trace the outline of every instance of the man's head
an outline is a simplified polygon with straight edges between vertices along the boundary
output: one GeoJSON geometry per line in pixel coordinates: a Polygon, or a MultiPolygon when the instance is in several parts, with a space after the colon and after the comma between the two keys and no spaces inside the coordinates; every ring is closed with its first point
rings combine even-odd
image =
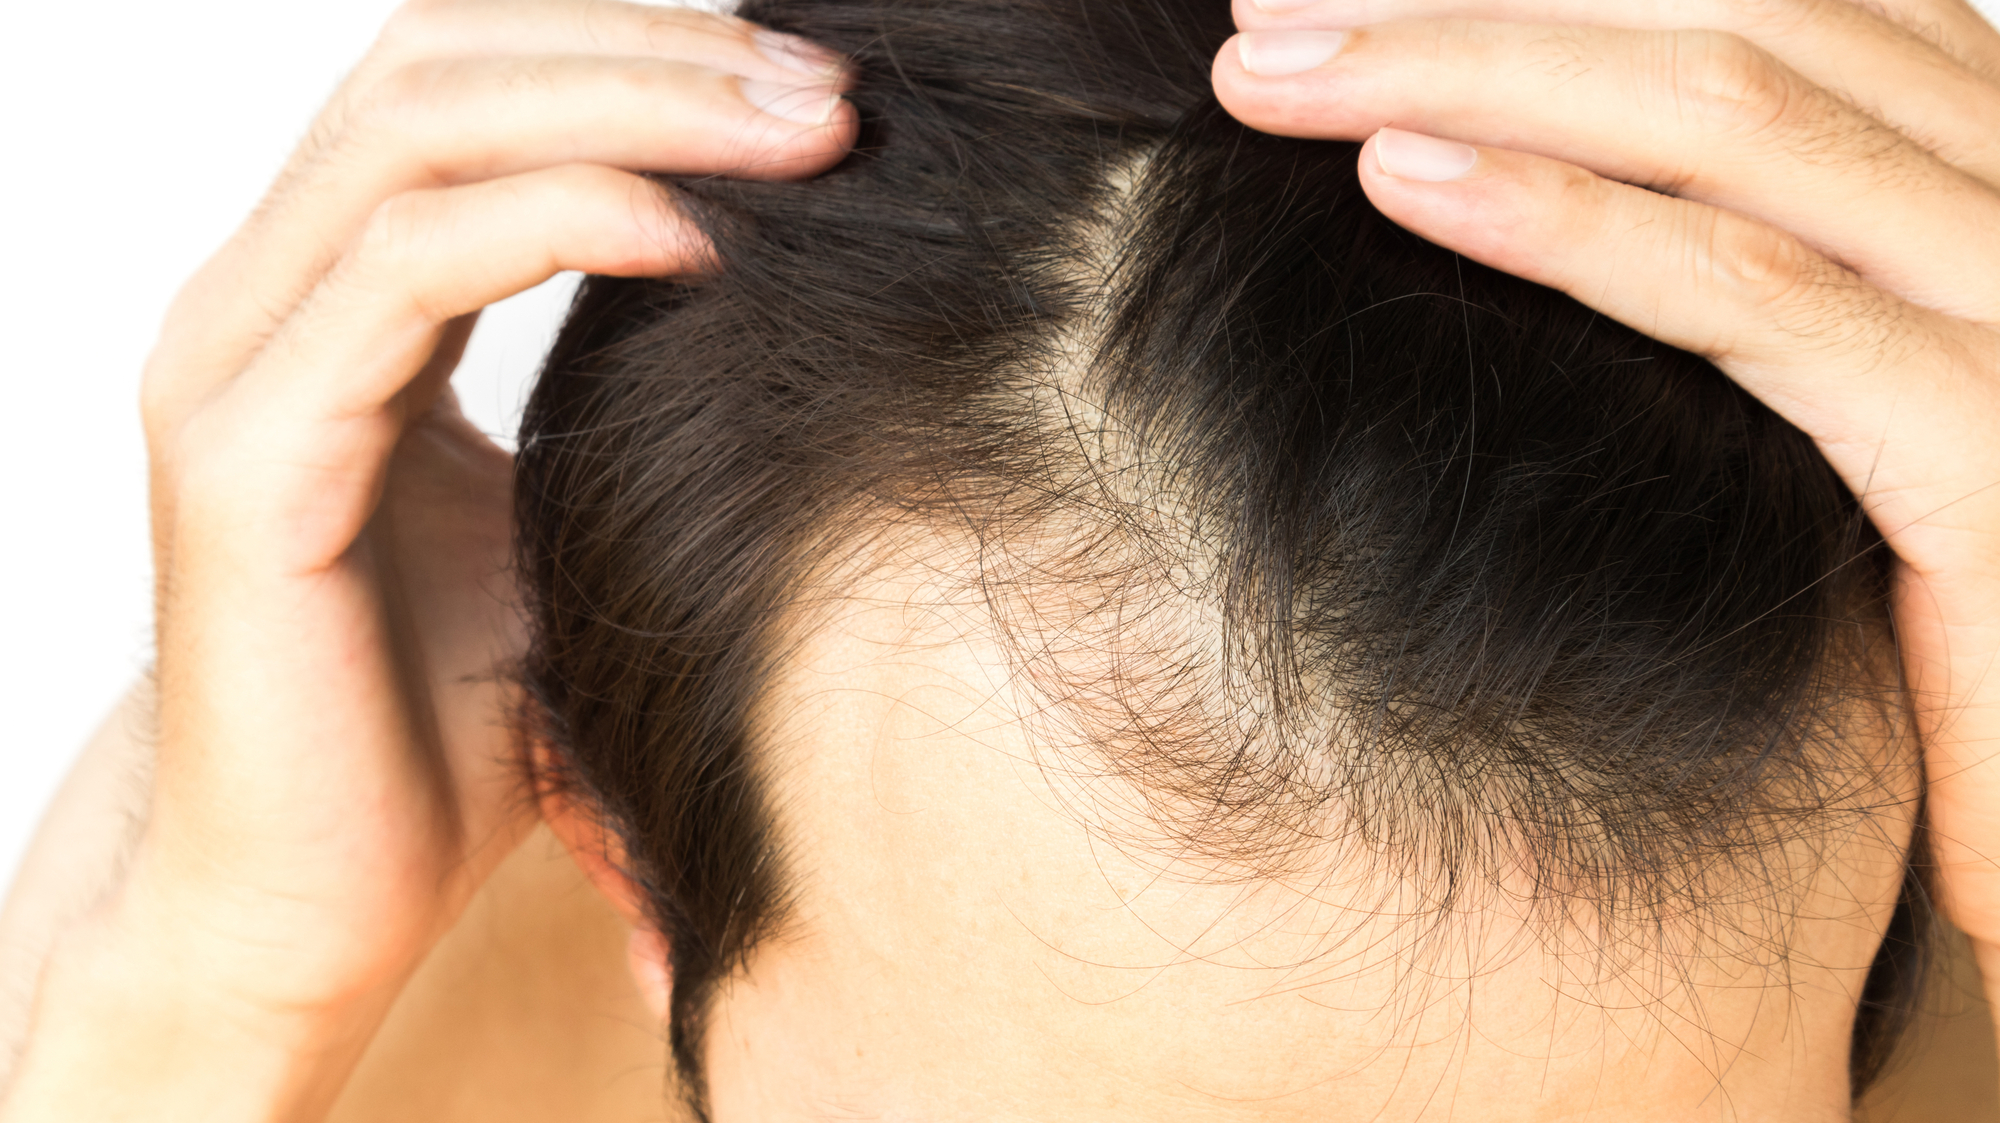
{"type": "Polygon", "coordinates": [[[1543,1083],[1510,1096],[1660,1102],[1651,1080],[1832,1063],[1903,877],[1914,782],[1878,616],[1880,562],[1855,505],[1806,440],[1711,369],[1544,290],[1457,260],[1381,220],[1355,186],[1352,148],[1253,135],[1211,105],[1205,69],[1228,14],[1192,0],[934,4],[787,0],[743,13],[852,53],[864,134],[847,164],[810,184],[682,183],[724,266],[696,282],[590,282],[523,427],[519,516],[538,632],[529,672],[568,790],[622,838],[620,869],[669,948],[675,1055],[722,1119],[793,1113],[1098,1118],[1327,1113],[1328,1095],[1406,1115],[1476,1071],[1543,1083]],[[1801,1026],[1790,1003],[1832,997],[1846,1014],[1801,1026]],[[1648,1055],[1652,1076],[1607,1093],[1600,1077],[1648,1055]]]}

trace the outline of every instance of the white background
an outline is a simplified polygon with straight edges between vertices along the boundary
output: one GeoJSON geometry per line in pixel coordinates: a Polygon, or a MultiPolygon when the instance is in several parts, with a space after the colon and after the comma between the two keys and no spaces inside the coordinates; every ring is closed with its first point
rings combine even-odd
{"type": "MultiPolygon", "coordinates": [[[[143,454],[135,407],[138,371],[174,289],[247,213],[317,107],[371,40],[393,0],[97,0],[88,4],[15,1],[6,11],[7,60],[0,68],[0,132],[8,154],[0,179],[0,436],[0,875],[11,872],[43,806],[87,735],[149,659],[149,594],[143,454]]],[[[572,282],[560,280],[488,312],[457,380],[469,413],[492,433],[509,432],[523,382],[545,349],[572,282]]],[[[2000,11],[2000,0],[1981,0],[1989,15],[2000,11]]]]}

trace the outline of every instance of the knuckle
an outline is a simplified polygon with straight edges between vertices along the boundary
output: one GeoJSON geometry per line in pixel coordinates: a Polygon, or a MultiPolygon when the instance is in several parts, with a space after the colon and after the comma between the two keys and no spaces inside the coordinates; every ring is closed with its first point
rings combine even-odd
{"type": "Polygon", "coordinates": [[[463,30],[452,25],[464,23],[459,0],[406,0],[388,16],[363,62],[352,71],[317,123],[306,147],[310,151],[326,151],[349,141],[353,133],[369,134],[387,123],[398,123],[437,90],[436,78],[439,65],[464,54],[463,30]]]}
{"type": "Polygon", "coordinates": [[[414,231],[423,221],[421,197],[413,193],[401,193],[390,197],[377,204],[364,224],[350,259],[372,263],[393,264],[403,256],[414,231]]]}
{"type": "Polygon", "coordinates": [[[1570,215],[1602,215],[1606,213],[1605,183],[1600,177],[1578,166],[1560,163],[1549,167],[1545,173],[1549,182],[1548,195],[1556,200],[1555,213],[1570,215]]]}
{"type": "Polygon", "coordinates": [[[1745,297],[1749,305],[1763,311],[1788,306],[1813,285],[1811,255],[1796,238],[1763,224],[1731,221],[1718,217],[1708,227],[1706,260],[1712,265],[1711,273],[1745,297]]]}
{"type": "Polygon", "coordinates": [[[419,60],[388,68],[380,74],[360,96],[348,116],[345,130],[378,137],[407,129],[418,114],[438,104],[445,90],[452,63],[442,60],[419,60]]]}
{"type": "MultiPolygon", "coordinates": [[[[1909,137],[1859,111],[1840,95],[1805,79],[1753,42],[1729,32],[1674,32],[1666,82],[1673,111],[1698,134],[1754,143],[1756,151],[1806,163],[1879,178],[1885,187],[1924,173],[1928,161],[1907,159],[1913,147],[1909,137]]],[[[1702,155],[1695,154],[1689,167],[1658,185],[1675,194],[1698,174],[1702,155]]]]}
{"type": "Polygon", "coordinates": [[[392,196],[375,206],[340,271],[344,280],[377,289],[408,282],[430,256],[429,251],[439,238],[439,209],[434,192],[414,191],[392,196]]]}
{"type": "Polygon", "coordinates": [[[1871,297],[1872,289],[1855,274],[1811,249],[1792,234],[1752,221],[1722,214],[1710,223],[1704,251],[1708,277],[1735,295],[1749,322],[1767,325],[1783,337],[1806,346],[1848,348],[1860,343],[1875,349],[1895,328],[1891,306],[1871,297]]]}
{"type": "Polygon", "coordinates": [[[1798,103],[1798,83],[1773,57],[1743,37],[1728,32],[1692,31],[1673,33],[1664,81],[1671,101],[1681,115],[1699,123],[1747,134],[1760,134],[1789,117],[1798,103]]]}
{"type": "Polygon", "coordinates": [[[438,63],[407,63],[381,69],[365,75],[357,73],[354,83],[316,119],[301,149],[312,154],[309,166],[328,164],[337,167],[373,162],[384,157],[399,158],[404,149],[422,152],[425,146],[416,141],[416,116],[426,104],[438,63]]]}

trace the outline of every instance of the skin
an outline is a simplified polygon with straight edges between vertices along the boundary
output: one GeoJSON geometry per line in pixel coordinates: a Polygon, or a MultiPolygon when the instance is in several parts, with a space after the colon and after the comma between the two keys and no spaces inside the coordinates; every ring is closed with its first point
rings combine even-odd
{"type": "MultiPolygon", "coordinates": [[[[444,383],[476,310],[566,267],[621,275],[701,270],[704,249],[633,169],[803,177],[835,163],[854,126],[846,108],[815,124],[781,120],[745,102],[738,77],[812,87],[816,77],[772,61],[734,21],[605,4],[435,0],[406,9],[335,99],[266,202],[178,300],[146,375],[161,635],[152,803],[120,877],[55,939],[1,1119],[317,1120],[332,1110],[432,949],[535,820],[518,784],[499,668],[520,646],[505,569],[507,462],[456,415],[444,383]]],[[[1350,950],[1394,946],[1394,925],[1349,908],[1284,928],[1325,885],[1207,888],[1168,862],[1096,846],[1036,769],[995,675],[1004,662],[973,614],[907,611],[952,600],[916,566],[864,574],[764,704],[784,830],[802,853],[801,919],[722,996],[709,1058],[717,1118],[1516,1118],[1841,1119],[1847,1019],[1893,895],[1898,823],[1842,836],[1827,874],[1803,887],[1787,991],[1741,959],[1706,959],[1691,987],[1632,1002],[1630,977],[1591,978],[1574,998],[1546,997],[1573,966],[1495,901],[1477,941],[1444,944],[1434,1007],[1394,1023],[1379,1017],[1396,964],[1350,950]],[[1326,968],[1308,1002],[1271,985],[1302,961],[1326,968]]],[[[1240,4],[1241,36],[1217,56],[1217,94],[1247,124],[1290,135],[1363,140],[1361,178],[1376,206],[1417,233],[1704,355],[1811,435],[1863,501],[1899,560],[1896,623],[1916,712],[1946,902],[1984,965],[2000,979],[2000,696],[2000,453],[1988,433],[2000,409],[1999,35],[1950,0],[1714,4],[1656,0],[1324,0],[1279,14],[1240,4]],[[1292,73],[1254,73],[1245,62],[1302,56],[1296,32],[1348,31],[1340,52],[1292,73]]],[[[539,809],[615,909],[636,915],[601,827],[554,802],[539,809]]],[[[641,925],[628,944],[642,996],[660,996],[660,947],[641,925]]],[[[1329,882],[1370,901],[1394,890],[1340,867],[1329,882]]]]}

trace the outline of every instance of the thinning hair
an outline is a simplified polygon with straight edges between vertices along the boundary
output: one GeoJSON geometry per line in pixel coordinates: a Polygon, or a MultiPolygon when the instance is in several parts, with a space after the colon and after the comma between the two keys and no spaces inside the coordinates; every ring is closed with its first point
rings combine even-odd
{"type": "MultiPolygon", "coordinates": [[[[715,989],[785,917],[790,886],[754,744],[753,709],[831,571],[895,527],[929,527],[965,543],[1024,690],[1049,704],[1035,735],[1054,752],[1142,795],[1142,813],[1099,829],[1205,859],[1217,877],[1284,873],[1331,843],[1438,889],[1435,906],[1514,871],[1558,923],[1587,910],[1600,925],[1696,914],[1748,870],[1782,895],[1784,849],[1877,789],[1851,732],[1896,685],[1878,672],[1886,556],[1850,494],[1807,439],[1705,362],[1596,315],[1563,295],[1460,259],[1381,218],[1359,190],[1355,145],[1272,138],[1236,124],[1212,99],[1208,64],[1231,30],[1225,5],[1207,0],[752,0],[741,15],[843,50],[858,66],[859,143],[844,164],[808,183],[675,179],[678,197],[716,245],[722,268],[695,279],[589,279],[535,391],[522,431],[517,510],[535,634],[526,674],[563,779],[614,824],[671,952],[671,1048],[699,1106],[700,1041],[715,989]]],[[[1913,980],[1923,898],[1912,879],[1856,1026],[1855,1083],[1876,1073],[1913,980]]]]}

